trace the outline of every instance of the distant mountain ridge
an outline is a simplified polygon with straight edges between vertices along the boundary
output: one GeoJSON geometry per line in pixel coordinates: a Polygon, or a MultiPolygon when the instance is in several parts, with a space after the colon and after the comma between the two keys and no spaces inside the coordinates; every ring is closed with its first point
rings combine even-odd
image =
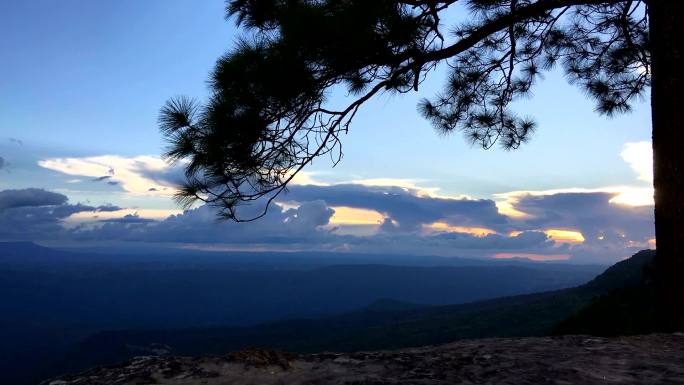
{"type": "Polygon", "coordinates": [[[341,252],[308,251],[300,252],[260,252],[238,251],[206,251],[175,247],[159,247],[143,246],[138,250],[127,247],[45,247],[32,242],[0,242],[0,267],[17,266],[39,268],[35,263],[55,261],[71,263],[106,264],[115,265],[135,263],[140,264],[160,264],[189,267],[224,265],[228,264],[236,268],[289,268],[304,269],[337,265],[372,264],[402,266],[422,266],[426,267],[449,266],[519,266],[558,267],[566,269],[579,269],[608,267],[603,265],[574,264],[563,261],[535,261],[520,257],[501,259],[446,257],[426,255],[372,254],[341,252]]]}
{"type": "Polygon", "coordinates": [[[590,303],[592,299],[616,289],[643,281],[643,270],[654,258],[654,251],[642,251],[631,258],[616,264],[586,284],[570,289],[501,298],[459,305],[437,306],[423,306],[385,299],[376,302],[362,310],[331,317],[282,321],[244,328],[207,328],[201,329],[116,331],[100,333],[87,339],[72,354],[70,362],[82,362],[90,360],[91,366],[128,359],[138,354],[139,347],[157,344],[168,346],[172,355],[200,355],[219,354],[254,346],[297,352],[339,351],[344,352],[400,348],[444,343],[466,338],[539,336],[553,333],[558,324],[590,303]]]}
{"type": "MultiPolygon", "coordinates": [[[[600,266],[504,261],[473,260],[454,258],[332,253],[212,253],[175,250],[166,255],[162,250],[121,255],[70,250],[57,250],[29,243],[0,243],[0,382],[16,385],[30,384],[30,378],[47,377],[60,372],[64,363],[49,363],[51,359],[63,356],[80,341],[105,330],[188,330],[217,329],[217,325],[241,332],[252,325],[281,319],[306,318],[313,320],[345,313],[353,313],[374,302],[373,306],[355,315],[352,324],[361,325],[376,324],[390,316],[419,309],[425,304],[444,305],[574,286],[588,281],[601,270],[600,266]]],[[[276,325],[274,331],[263,335],[277,337],[282,327],[276,325]]],[[[350,330],[343,319],[339,330],[350,330]]],[[[302,329],[292,335],[301,335],[307,331],[302,329]]],[[[145,350],[147,345],[131,344],[145,350]]],[[[311,339],[312,349],[319,343],[311,339]]]]}

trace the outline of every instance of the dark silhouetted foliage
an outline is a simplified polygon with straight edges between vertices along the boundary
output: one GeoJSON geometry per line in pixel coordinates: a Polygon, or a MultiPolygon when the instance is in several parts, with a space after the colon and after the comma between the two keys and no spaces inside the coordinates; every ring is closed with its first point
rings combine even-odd
{"type": "Polygon", "coordinates": [[[270,203],[301,169],[318,157],[329,155],[335,164],[342,158],[340,135],[346,132],[358,109],[369,99],[382,93],[405,93],[419,90],[422,82],[439,65],[447,66],[449,72],[443,92],[420,103],[419,110],[441,132],[462,131],[470,141],[487,149],[499,142],[506,149],[518,148],[536,128],[533,119],[519,116],[509,108],[512,102],[528,95],[544,71],[561,65],[569,81],[578,84],[597,104],[596,111],[608,115],[628,111],[633,100],[642,95],[651,80],[646,7],[643,1],[553,0],[233,0],[227,2],[227,17],[235,20],[245,33],[230,51],[218,60],[210,79],[211,95],[203,104],[184,97],[170,100],[161,111],[160,126],[170,143],[168,158],[185,161],[187,180],[178,198],[187,205],[199,199],[219,208],[222,215],[235,220],[250,220],[264,214],[270,203]],[[463,4],[468,11],[461,22],[447,22],[441,17],[448,8],[463,4]],[[342,87],[349,93],[348,103],[342,106],[329,104],[328,95],[342,87]],[[263,210],[237,213],[237,204],[259,200],[266,205],[263,210]]]}

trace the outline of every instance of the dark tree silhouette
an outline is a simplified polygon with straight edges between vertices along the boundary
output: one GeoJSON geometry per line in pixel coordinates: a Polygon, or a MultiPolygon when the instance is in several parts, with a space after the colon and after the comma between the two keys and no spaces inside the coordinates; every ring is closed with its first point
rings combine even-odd
{"type": "Polygon", "coordinates": [[[227,0],[227,17],[234,18],[246,33],[233,49],[218,60],[210,79],[211,98],[203,104],[183,97],[170,100],[162,110],[159,125],[171,144],[167,154],[170,159],[186,161],[187,180],[178,197],[185,205],[200,200],[218,208],[222,216],[239,221],[257,219],[299,171],[318,157],[329,155],[335,164],[342,158],[340,135],[347,131],[356,113],[368,99],[382,93],[406,93],[420,90],[421,82],[439,65],[447,66],[449,72],[443,92],[419,105],[419,110],[440,132],[463,132],[471,142],[488,149],[497,143],[507,149],[515,149],[527,140],[536,127],[533,120],[516,115],[509,104],[528,94],[543,72],[560,65],[571,82],[579,85],[596,103],[597,113],[608,115],[630,111],[630,104],[651,86],[656,200],[656,234],[659,254],[667,254],[667,271],[684,272],[684,177],[683,124],[678,109],[682,104],[682,23],[677,23],[684,10],[684,1],[672,0],[227,0]],[[336,88],[344,86],[350,95],[348,105],[332,106],[325,97],[336,88]],[[450,23],[441,17],[449,7],[461,7],[469,12],[464,22],[450,23]],[[237,214],[240,204],[257,200],[264,206],[260,214],[244,217],[237,214]]]}

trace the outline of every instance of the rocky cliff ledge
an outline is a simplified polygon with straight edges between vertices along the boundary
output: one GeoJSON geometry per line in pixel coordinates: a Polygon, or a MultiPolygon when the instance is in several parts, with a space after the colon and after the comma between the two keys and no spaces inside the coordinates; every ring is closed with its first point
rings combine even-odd
{"type": "Polygon", "coordinates": [[[684,384],[684,333],[611,338],[579,336],[491,339],[461,341],[444,345],[397,350],[341,354],[333,353],[301,355],[255,349],[242,351],[223,357],[140,357],[120,365],[96,369],[44,382],[50,385],[84,385],[195,384],[219,385],[236,384],[373,384],[517,384],[684,384]]]}

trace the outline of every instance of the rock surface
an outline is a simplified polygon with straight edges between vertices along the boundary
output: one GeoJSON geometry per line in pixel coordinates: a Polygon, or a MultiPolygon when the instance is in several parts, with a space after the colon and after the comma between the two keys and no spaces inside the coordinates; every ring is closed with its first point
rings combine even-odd
{"type": "Polygon", "coordinates": [[[684,333],[611,338],[576,336],[529,338],[505,338],[461,341],[443,345],[388,351],[365,352],[344,354],[332,353],[301,355],[255,349],[242,351],[222,357],[141,357],[120,365],[96,369],[44,382],[50,385],[86,385],[193,384],[221,385],[234,384],[342,384],[353,385],[410,384],[603,384],[684,384],[684,333]]]}

